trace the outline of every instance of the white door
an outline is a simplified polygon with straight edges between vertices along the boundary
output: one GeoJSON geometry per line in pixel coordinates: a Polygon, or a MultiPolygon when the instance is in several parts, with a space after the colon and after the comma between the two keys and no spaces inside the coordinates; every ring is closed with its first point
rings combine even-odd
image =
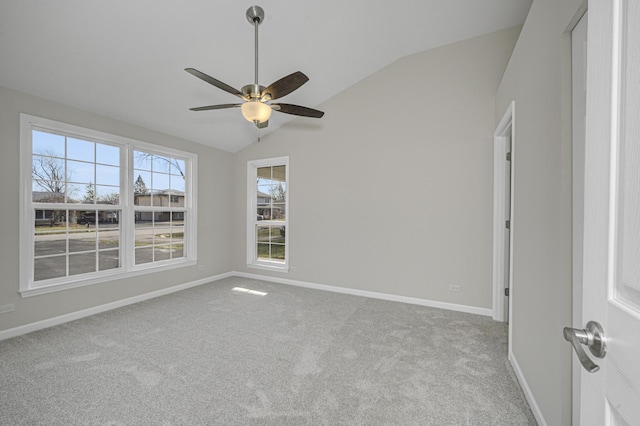
{"type": "Polygon", "coordinates": [[[601,368],[592,374],[582,370],[580,391],[581,425],[640,425],[640,0],[590,0],[589,6],[587,73],[587,120],[585,162],[583,287],[583,328],[587,321],[596,321],[602,325],[606,341],[607,353],[603,359],[592,358],[601,368]]]}

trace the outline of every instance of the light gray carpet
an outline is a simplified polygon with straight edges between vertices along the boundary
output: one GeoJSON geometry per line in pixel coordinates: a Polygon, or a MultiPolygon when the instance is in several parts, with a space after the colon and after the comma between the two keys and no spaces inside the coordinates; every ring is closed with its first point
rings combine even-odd
{"type": "Polygon", "coordinates": [[[0,425],[465,425],[533,425],[537,424],[506,360],[506,327],[485,317],[411,305],[338,294],[238,278],[231,278],[0,342],[0,425]],[[264,297],[231,290],[237,286],[269,293],[264,297]]]}

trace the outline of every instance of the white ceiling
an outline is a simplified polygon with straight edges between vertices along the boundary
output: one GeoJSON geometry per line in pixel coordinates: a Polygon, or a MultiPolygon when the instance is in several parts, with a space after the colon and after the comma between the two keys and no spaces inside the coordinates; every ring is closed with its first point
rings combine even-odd
{"type": "MultiPolygon", "coordinates": [[[[183,68],[193,67],[238,89],[253,82],[254,32],[244,13],[252,3],[233,0],[134,0],[97,1],[93,0],[0,0],[0,85],[235,153],[256,140],[256,127],[243,119],[239,109],[193,112],[187,108],[220,103],[234,103],[240,100],[186,73],[183,68]]],[[[342,0],[306,1],[256,0],[265,11],[265,21],[260,27],[260,84],[266,85],[299,69],[311,80],[281,101],[314,108],[341,91],[403,56],[524,23],[531,0],[342,0]]],[[[265,132],[274,130],[295,117],[275,112],[265,132]]],[[[316,126],[315,119],[301,118],[316,126]]],[[[407,82],[408,97],[412,83],[407,82]]]]}

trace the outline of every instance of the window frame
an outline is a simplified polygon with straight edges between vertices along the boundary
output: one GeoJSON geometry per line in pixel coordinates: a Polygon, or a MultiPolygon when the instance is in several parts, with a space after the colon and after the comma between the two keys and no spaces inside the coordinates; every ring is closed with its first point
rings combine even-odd
{"type": "Polygon", "coordinates": [[[289,156],[255,160],[251,160],[247,162],[247,207],[246,250],[247,266],[252,268],[283,272],[289,272],[290,254],[290,245],[289,241],[290,231],[289,223],[290,215],[289,203],[290,195],[290,190],[289,181],[290,175],[289,156]],[[259,223],[262,225],[283,225],[282,221],[257,220],[257,196],[258,190],[256,182],[257,180],[257,169],[263,167],[273,167],[276,166],[285,166],[285,181],[286,185],[285,200],[285,216],[284,225],[286,230],[285,235],[285,258],[283,262],[259,259],[257,255],[257,243],[255,230],[259,223]]]}
{"type": "Polygon", "coordinates": [[[19,241],[20,269],[19,291],[22,297],[26,297],[42,294],[155,272],[193,265],[197,264],[197,154],[182,151],[69,124],[22,113],[20,117],[20,210],[19,241]],[[120,147],[120,204],[115,208],[106,208],[99,204],[51,203],[32,202],[32,136],[34,130],[120,147]],[[38,281],[34,281],[34,267],[35,251],[34,244],[35,210],[61,209],[70,210],[85,210],[84,206],[92,206],[88,210],[120,210],[120,238],[119,242],[120,264],[118,268],[38,281]],[[185,220],[187,224],[184,235],[184,257],[135,265],[135,237],[133,175],[133,152],[137,150],[177,158],[185,161],[185,193],[186,197],[185,210],[185,220]]]}

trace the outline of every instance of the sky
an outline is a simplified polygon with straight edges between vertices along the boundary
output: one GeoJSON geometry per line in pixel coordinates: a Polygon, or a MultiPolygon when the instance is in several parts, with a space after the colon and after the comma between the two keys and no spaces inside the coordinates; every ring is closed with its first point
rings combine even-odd
{"type": "MultiPolygon", "coordinates": [[[[120,158],[121,148],[116,145],[73,138],[37,130],[33,130],[32,139],[33,166],[40,171],[39,175],[47,175],[46,166],[43,168],[42,164],[49,164],[49,167],[59,167],[60,175],[66,175],[63,171],[66,166],[67,187],[71,198],[78,200],[86,196],[88,185],[94,185],[95,194],[99,198],[109,195],[119,194],[120,176],[120,158]]],[[[133,161],[134,171],[130,174],[132,183],[141,175],[147,190],[166,190],[170,189],[185,192],[185,181],[181,172],[185,170],[185,160],[135,151],[133,161]]],[[[34,180],[32,187],[32,191],[45,191],[46,181],[39,184],[34,180]]]]}

